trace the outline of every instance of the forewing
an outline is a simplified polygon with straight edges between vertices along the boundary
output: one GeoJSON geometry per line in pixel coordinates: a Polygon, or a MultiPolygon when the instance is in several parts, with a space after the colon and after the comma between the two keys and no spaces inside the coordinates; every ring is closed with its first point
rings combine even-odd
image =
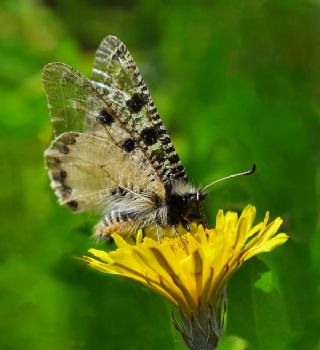
{"type": "Polygon", "coordinates": [[[88,134],[76,132],[65,132],[55,139],[45,153],[46,163],[51,181],[51,185],[55,190],[61,204],[66,204],[76,211],[86,211],[96,209],[102,211],[108,206],[108,202],[113,200],[114,194],[120,186],[124,189],[127,188],[143,197],[155,191],[160,193],[164,191],[161,183],[149,180],[152,179],[152,171],[149,165],[143,162],[137,154],[129,154],[114,144],[102,138],[88,134]]]}
{"type": "Polygon", "coordinates": [[[107,189],[113,188],[115,184],[132,188],[136,191],[156,192],[161,198],[165,192],[161,178],[160,169],[156,169],[157,163],[151,159],[150,151],[144,144],[140,142],[137,134],[118,112],[114,110],[114,106],[98,91],[91,81],[76,70],[62,63],[52,63],[45,67],[43,73],[43,84],[47,94],[54,132],[56,138],[46,153],[48,167],[52,182],[62,203],[68,203],[72,206],[77,202],[78,210],[86,210],[95,207],[101,207],[100,197],[104,197],[107,189]],[[56,170],[66,170],[58,164],[68,167],[68,181],[56,175],[56,170]],[[85,135],[75,139],[74,131],[85,135]],[[78,138],[80,142],[71,143],[78,138]],[[97,160],[101,168],[95,165],[97,160]],[[109,176],[109,172],[113,172],[113,176],[109,176]],[[68,153],[71,147],[72,152],[68,153]]]}
{"type": "MultiPolygon", "coordinates": [[[[43,70],[43,85],[47,95],[48,105],[50,111],[54,134],[56,137],[64,132],[69,131],[89,132],[105,135],[111,131],[105,127],[111,125],[115,121],[114,112],[108,104],[103,101],[103,97],[99,95],[92,83],[83,75],[75,69],[62,63],[49,63],[43,70]],[[104,123],[103,115],[110,116],[112,123],[104,123]]],[[[115,134],[117,130],[122,131],[117,122],[115,126],[111,132],[115,134]]]]}
{"type": "Polygon", "coordinates": [[[107,36],[101,43],[97,51],[92,74],[92,80],[95,84],[111,103],[114,110],[124,118],[124,121],[130,125],[150,151],[152,160],[160,170],[161,176],[163,182],[172,181],[182,179],[187,181],[185,170],[176,152],[164,125],[161,120],[147,87],[130,53],[122,42],[117,38],[113,36],[107,36]]]}

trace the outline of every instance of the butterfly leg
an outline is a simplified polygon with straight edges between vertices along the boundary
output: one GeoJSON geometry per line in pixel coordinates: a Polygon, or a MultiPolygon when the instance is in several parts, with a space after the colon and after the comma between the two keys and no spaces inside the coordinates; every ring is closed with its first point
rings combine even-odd
{"type": "Polygon", "coordinates": [[[191,232],[190,227],[188,223],[185,219],[181,218],[181,223],[182,227],[186,229],[188,233],[189,231],[189,233],[191,232]]]}
{"type": "Polygon", "coordinates": [[[172,225],[174,231],[176,235],[180,240],[180,244],[182,249],[185,250],[187,250],[187,246],[185,241],[184,241],[182,237],[177,230],[177,225],[172,225]]]}
{"type": "Polygon", "coordinates": [[[180,237],[180,235],[178,231],[177,230],[177,225],[172,225],[174,231],[177,237],[180,237]]]}
{"type": "Polygon", "coordinates": [[[158,224],[156,227],[158,241],[160,241],[162,237],[161,233],[160,235],[160,230],[158,224]]]}
{"type": "Polygon", "coordinates": [[[206,230],[208,228],[208,224],[206,218],[203,208],[199,203],[198,205],[199,211],[203,225],[206,230]]]}

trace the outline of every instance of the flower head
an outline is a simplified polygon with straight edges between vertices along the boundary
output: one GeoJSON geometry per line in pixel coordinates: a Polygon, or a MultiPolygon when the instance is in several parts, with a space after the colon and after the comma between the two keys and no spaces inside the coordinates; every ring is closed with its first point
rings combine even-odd
{"type": "MultiPolygon", "coordinates": [[[[182,334],[193,343],[194,339],[189,339],[188,327],[195,328],[189,321],[196,320],[196,326],[203,330],[203,315],[210,324],[211,332],[221,333],[223,321],[225,298],[225,286],[232,275],[244,262],[257,254],[269,251],[285,242],[288,237],[284,232],[276,234],[282,222],[280,217],[269,223],[269,213],[265,215],[263,222],[253,226],[256,211],[254,206],[248,205],[243,211],[240,217],[234,212],[227,212],[225,215],[221,209],[217,214],[216,225],[215,229],[205,229],[200,225],[195,227],[195,233],[188,233],[179,237],[171,238],[165,237],[159,241],[146,237],[142,240],[142,232],[138,234],[136,245],[128,244],[121,236],[114,233],[113,237],[118,248],[114,251],[107,253],[103,251],[94,249],[89,250],[94,257],[83,257],[84,261],[92,267],[106,273],[120,275],[137,281],[154,290],[166,298],[179,309],[185,327],[182,334]]],[[[216,334],[216,342],[221,334],[216,334]]],[[[210,328],[206,331],[210,333],[210,328]]],[[[201,347],[193,347],[197,349],[201,347]]]]}

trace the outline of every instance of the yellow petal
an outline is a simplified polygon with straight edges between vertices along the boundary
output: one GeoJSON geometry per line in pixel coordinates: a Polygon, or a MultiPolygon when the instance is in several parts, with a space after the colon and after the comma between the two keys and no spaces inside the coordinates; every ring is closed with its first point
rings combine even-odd
{"type": "Polygon", "coordinates": [[[203,226],[191,223],[192,233],[183,234],[179,237],[165,237],[159,241],[149,237],[144,238],[141,230],[137,233],[136,244],[128,244],[122,237],[117,234],[112,235],[118,248],[114,251],[107,253],[93,248],[88,251],[96,258],[82,257],[83,261],[90,266],[105,273],[121,275],[126,278],[132,279],[152,289],[166,298],[186,315],[190,315],[197,311],[201,302],[206,309],[210,305],[220,305],[226,284],[232,275],[241,265],[245,261],[257,254],[270,251],[285,242],[289,237],[284,233],[276,234],[282,222],[280,217],[269,223],[269,213],[265,215],[264,221],[253,226],[256,210],[254,206],[247,205],[239,218],[237,213],[219,211],[216,218],[216,227],[212,229],[204,229],[203,226]]]}
{"type": "Polygon", "coordinates": [[[124,248],[128,247],[129,244],[118,234],[114,233],[113,235],[112,233],[112,238],[114,239],[115,243],[116,244],[118,248],[124,248]]]}

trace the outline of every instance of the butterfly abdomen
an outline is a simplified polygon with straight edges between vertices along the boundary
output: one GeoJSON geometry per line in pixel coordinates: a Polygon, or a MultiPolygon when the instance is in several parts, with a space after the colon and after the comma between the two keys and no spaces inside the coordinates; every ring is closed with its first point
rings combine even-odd
{"type": "Polygon", "coordinates": [[[94,237],[100,240],[104,238],[109,237],[114,233],[117,233],[122,235],[126,234],[127,235],[133,234],[138,228],[136,225],[135,221],[131,218],[129,214],[125,212],[120,212],[119,210],[115,210],[110,212],[96,225],[94,233],[94,237]]]}

